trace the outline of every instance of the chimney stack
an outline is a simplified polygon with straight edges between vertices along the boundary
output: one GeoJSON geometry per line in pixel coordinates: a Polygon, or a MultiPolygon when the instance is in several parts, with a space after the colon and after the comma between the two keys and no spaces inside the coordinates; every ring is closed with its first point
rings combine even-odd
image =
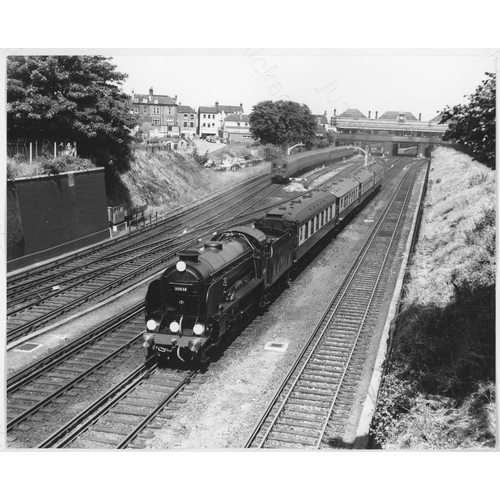
{"type": "Polygon", "coordinates": [[[335,118],[336,115],[336,109],[334,109],[333,114],[335,118]]]}
{"type": "Polygon", "coordinates": [[[368,114],[368,118],[371,119],[371,111],[369,111],[368,114]]]}
{"type": "Polygon", "coordinates": [[[421,113],[419,113],[419,121],[421,121],[421,113]]]}
{"type": "Polygon", "coordinates": [[[375,115],[375,119],[378,119],[378,111],[376,111],[375,115]]]}

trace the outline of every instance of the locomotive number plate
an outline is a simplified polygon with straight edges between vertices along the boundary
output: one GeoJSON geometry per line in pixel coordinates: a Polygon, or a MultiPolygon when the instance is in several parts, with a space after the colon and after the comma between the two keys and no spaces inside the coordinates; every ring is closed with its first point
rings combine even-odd
{"type": "Polygon", "coordinates": [[[186,287],[175,286],[174,289],[175,291],[182,292],[187,292],[188,290],[188,288],[186,287]]]}

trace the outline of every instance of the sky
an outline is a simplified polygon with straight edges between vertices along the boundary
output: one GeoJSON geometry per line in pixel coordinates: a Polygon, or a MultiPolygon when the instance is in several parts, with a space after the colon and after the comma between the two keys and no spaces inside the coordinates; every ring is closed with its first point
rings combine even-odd
{"type": "Polygon", "coordinates": [[[122,89],[127,92],[148,93],[151,86],[156,94],[176,96],[181,104],[190,106],[197,110],[199,106],[213,106],[217,100],[219,104],[234,105],[242,103],[245,113],[250,113],[254,105],[261,101],[283,99],[306,104],[314,114],[322,114],[326,111],[329,119],[335,110],[339,114],[349,108],[357,108],[368,117],[369,110],[373,119],[377,110],[380,116],[384,111],[410,111],[417,117],[421,112],[423,121],[432,119],[445,107],[467,102],[466,96],[472,94],[485,77],[485,72],[495,72],[494,49],[421,49],[417,50],[381,49],[376,50],[348,49],[269,49],[256,47],[252,48],[210,50],[194,49],[109,51],[102,54],[111,57],[118,70],[129,75],[122,89]]]}

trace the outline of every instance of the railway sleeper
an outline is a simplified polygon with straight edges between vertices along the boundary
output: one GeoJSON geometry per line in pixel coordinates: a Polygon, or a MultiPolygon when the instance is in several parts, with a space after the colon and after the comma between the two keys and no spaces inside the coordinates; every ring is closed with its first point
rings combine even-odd
{"type": "MultiPolygon", "coordinates": [[[[306,446],[311,446],[314,444],[312,443],[303,441],[293,440],[289,438],[285,437],[277,436],[269,436],[266,441],[275,441],[281,444],[282,443],[283,443],[306,446]]],[[[265,447],[273,448],[275,446],[270,446],[269,445],[265,447]]]]}
{"type": "Polygon", "coordinates": [[[321,399],[316,399],[306,396],[295,395],[290,397],[287,403],[288,406],[292,405],[303,406],[309,406],[313,407],[328,408],[331,406],[331,402],[327,400],[321,399]]]}
{"type": "Polygon", "coordinates": [[[282,424],[284,426],[284,424],[278,423],[273,429],[271,434],[270,435],[270,439],[274,439],[272,437],[275,433],[278,434],[290,434],[290,435],[303,437],[307,439],[312,439],[314,440],[318,438],[317,434],[319,433],[309,433],[302,431],[293,429],[293,430],[285,427],[286,428],[281,428],[282,424]]]}

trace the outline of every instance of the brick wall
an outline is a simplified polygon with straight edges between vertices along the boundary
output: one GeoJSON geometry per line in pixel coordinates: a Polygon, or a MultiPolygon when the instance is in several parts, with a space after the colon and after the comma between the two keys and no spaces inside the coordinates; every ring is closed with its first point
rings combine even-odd
{"type": "Polygon", "coordinates": [[[106,198],[103,168],[80,172],[66,173],[53,176],[44,176],[8,181],[8,214],[15,214],[17,209],[18,217],[8,217],[8,233],[13,235],[12,241],[8,240],[8,271],[37,262],[101,241],[109,236],[106,198]]]}

